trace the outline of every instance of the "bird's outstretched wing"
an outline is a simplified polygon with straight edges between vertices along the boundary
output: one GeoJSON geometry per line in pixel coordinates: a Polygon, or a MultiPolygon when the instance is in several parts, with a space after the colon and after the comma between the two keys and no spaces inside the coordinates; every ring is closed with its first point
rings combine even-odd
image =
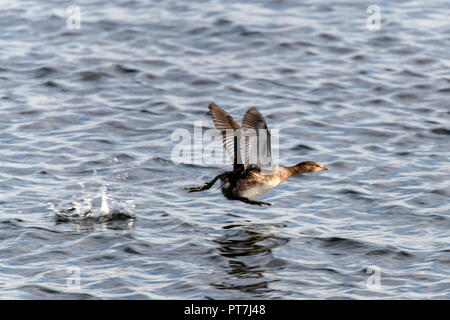
{"type": "Polygon", "coordinates": [[[246,113],[242,122],[242,128],[244,136],[243,146],[244,152],[244,164],[246,168],[250,165],[253,165],[261,169],[272,170],[273,164],[271,150],[271,133],[264,118],[256,107],[251,107],[246,113]],[[251,136],[255,135],[255,137],[251,136]]]}
{"type": "Polygon", "coordinates": [[[239,135],[235,135],[237,129],[240,131],[241,127],[237,121],[229,114],[214,103],[210,103],[209,108],[210,114],[217,129],[221,133],[223,142],[224,148],[230,157],[233,161],[233,169],[238,170],[244,167],[244,162],[241,156],[239,139],[238,138],[239,135]]]}

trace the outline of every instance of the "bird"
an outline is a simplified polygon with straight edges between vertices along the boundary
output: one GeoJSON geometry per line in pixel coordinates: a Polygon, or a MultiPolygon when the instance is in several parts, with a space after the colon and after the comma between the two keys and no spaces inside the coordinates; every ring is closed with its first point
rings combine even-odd
{"type": "Polygon", "coordinates": [[[209,105],[209,111],[216,128],[221,134],[224,148],[233,161],[233,170],[222,173],[200,187],[192,187],[184,188],[189,192],[198,192],[210,189],[220,178],[221,182],[221,189],[224,196],[230,200],[237,200],[254,205],[272,205],[271,203],[252,199],[251,198],[270,190],[293,175],[329,170],[316,161],[304,161],[292,166],[274,165],[271,152],[271,133],[264,118],[255,106],[250,108],[245,114],[241,125],[230,115],[212,101],[209,105]]]}

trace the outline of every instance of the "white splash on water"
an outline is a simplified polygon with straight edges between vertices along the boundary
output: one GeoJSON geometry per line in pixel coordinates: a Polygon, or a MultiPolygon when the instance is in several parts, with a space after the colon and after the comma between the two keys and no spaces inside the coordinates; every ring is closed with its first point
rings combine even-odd
{"type": "Polygon", "coordinates": [[[107,187],[105,186],[100,189],[101,191],[101,206],[100,210],[101,214],[106,215],[110,214],[111,213],[110,208],[108,202],[107,187]]]}
{"type": "MultiPolygon", "coordinates": [[[[127,200],[123,201],[117,200],[108,194],[108,190],[107,186],[102,186],[94,197],[87,196],[82,198],[82,200],[74,200],[71,202],[72,206],[70,209],[61,210],[52,202],[48,202],[50,208],[57,217],[63,219],[71,219],[69,218],[83,219],[92,218],[102,220],[106,220],[114,218],[114,215],[122,214],[131,218],[135,218],[135,200],[127,200]]],[[[79,183],[84,193],[88,192],[84,188],[83,184],[79,183]]]]}

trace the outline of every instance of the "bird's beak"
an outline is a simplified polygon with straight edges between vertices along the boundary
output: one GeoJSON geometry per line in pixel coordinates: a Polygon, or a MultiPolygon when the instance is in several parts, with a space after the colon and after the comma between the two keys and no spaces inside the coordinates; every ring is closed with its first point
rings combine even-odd
{"type": "Polygon", "coordinates": [[[325,171],[330,170],[328,168],[324,167],[323,166],[321,171],[325,171]]]}

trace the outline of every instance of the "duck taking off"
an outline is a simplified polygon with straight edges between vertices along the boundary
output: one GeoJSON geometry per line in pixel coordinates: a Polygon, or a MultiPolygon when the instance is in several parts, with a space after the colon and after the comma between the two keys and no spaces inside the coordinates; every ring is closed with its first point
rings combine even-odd
{"type": "Polygon", "coordinates": [[[271,153],[271,135],[265,120],[258,110],[254,106],[246,112],[241,125],[230,115],[214,103],[209,104],[210,114],[217,129],[221,134],[224,147],[233,162],[233,170],[220,174],[202,186],[186,188],[187,192],[196,192],[210,189],[219,178],[222,183],[222,191],[225,197],[231,200],[239,200],[250,204],[263,205],[271,205],[271,203],[249,199],[254,196],[268,191],[293,175],[312,172],[329,170],[319,163],[312,161],[307,161],[291,166],[273,165],[271,153]]]}

